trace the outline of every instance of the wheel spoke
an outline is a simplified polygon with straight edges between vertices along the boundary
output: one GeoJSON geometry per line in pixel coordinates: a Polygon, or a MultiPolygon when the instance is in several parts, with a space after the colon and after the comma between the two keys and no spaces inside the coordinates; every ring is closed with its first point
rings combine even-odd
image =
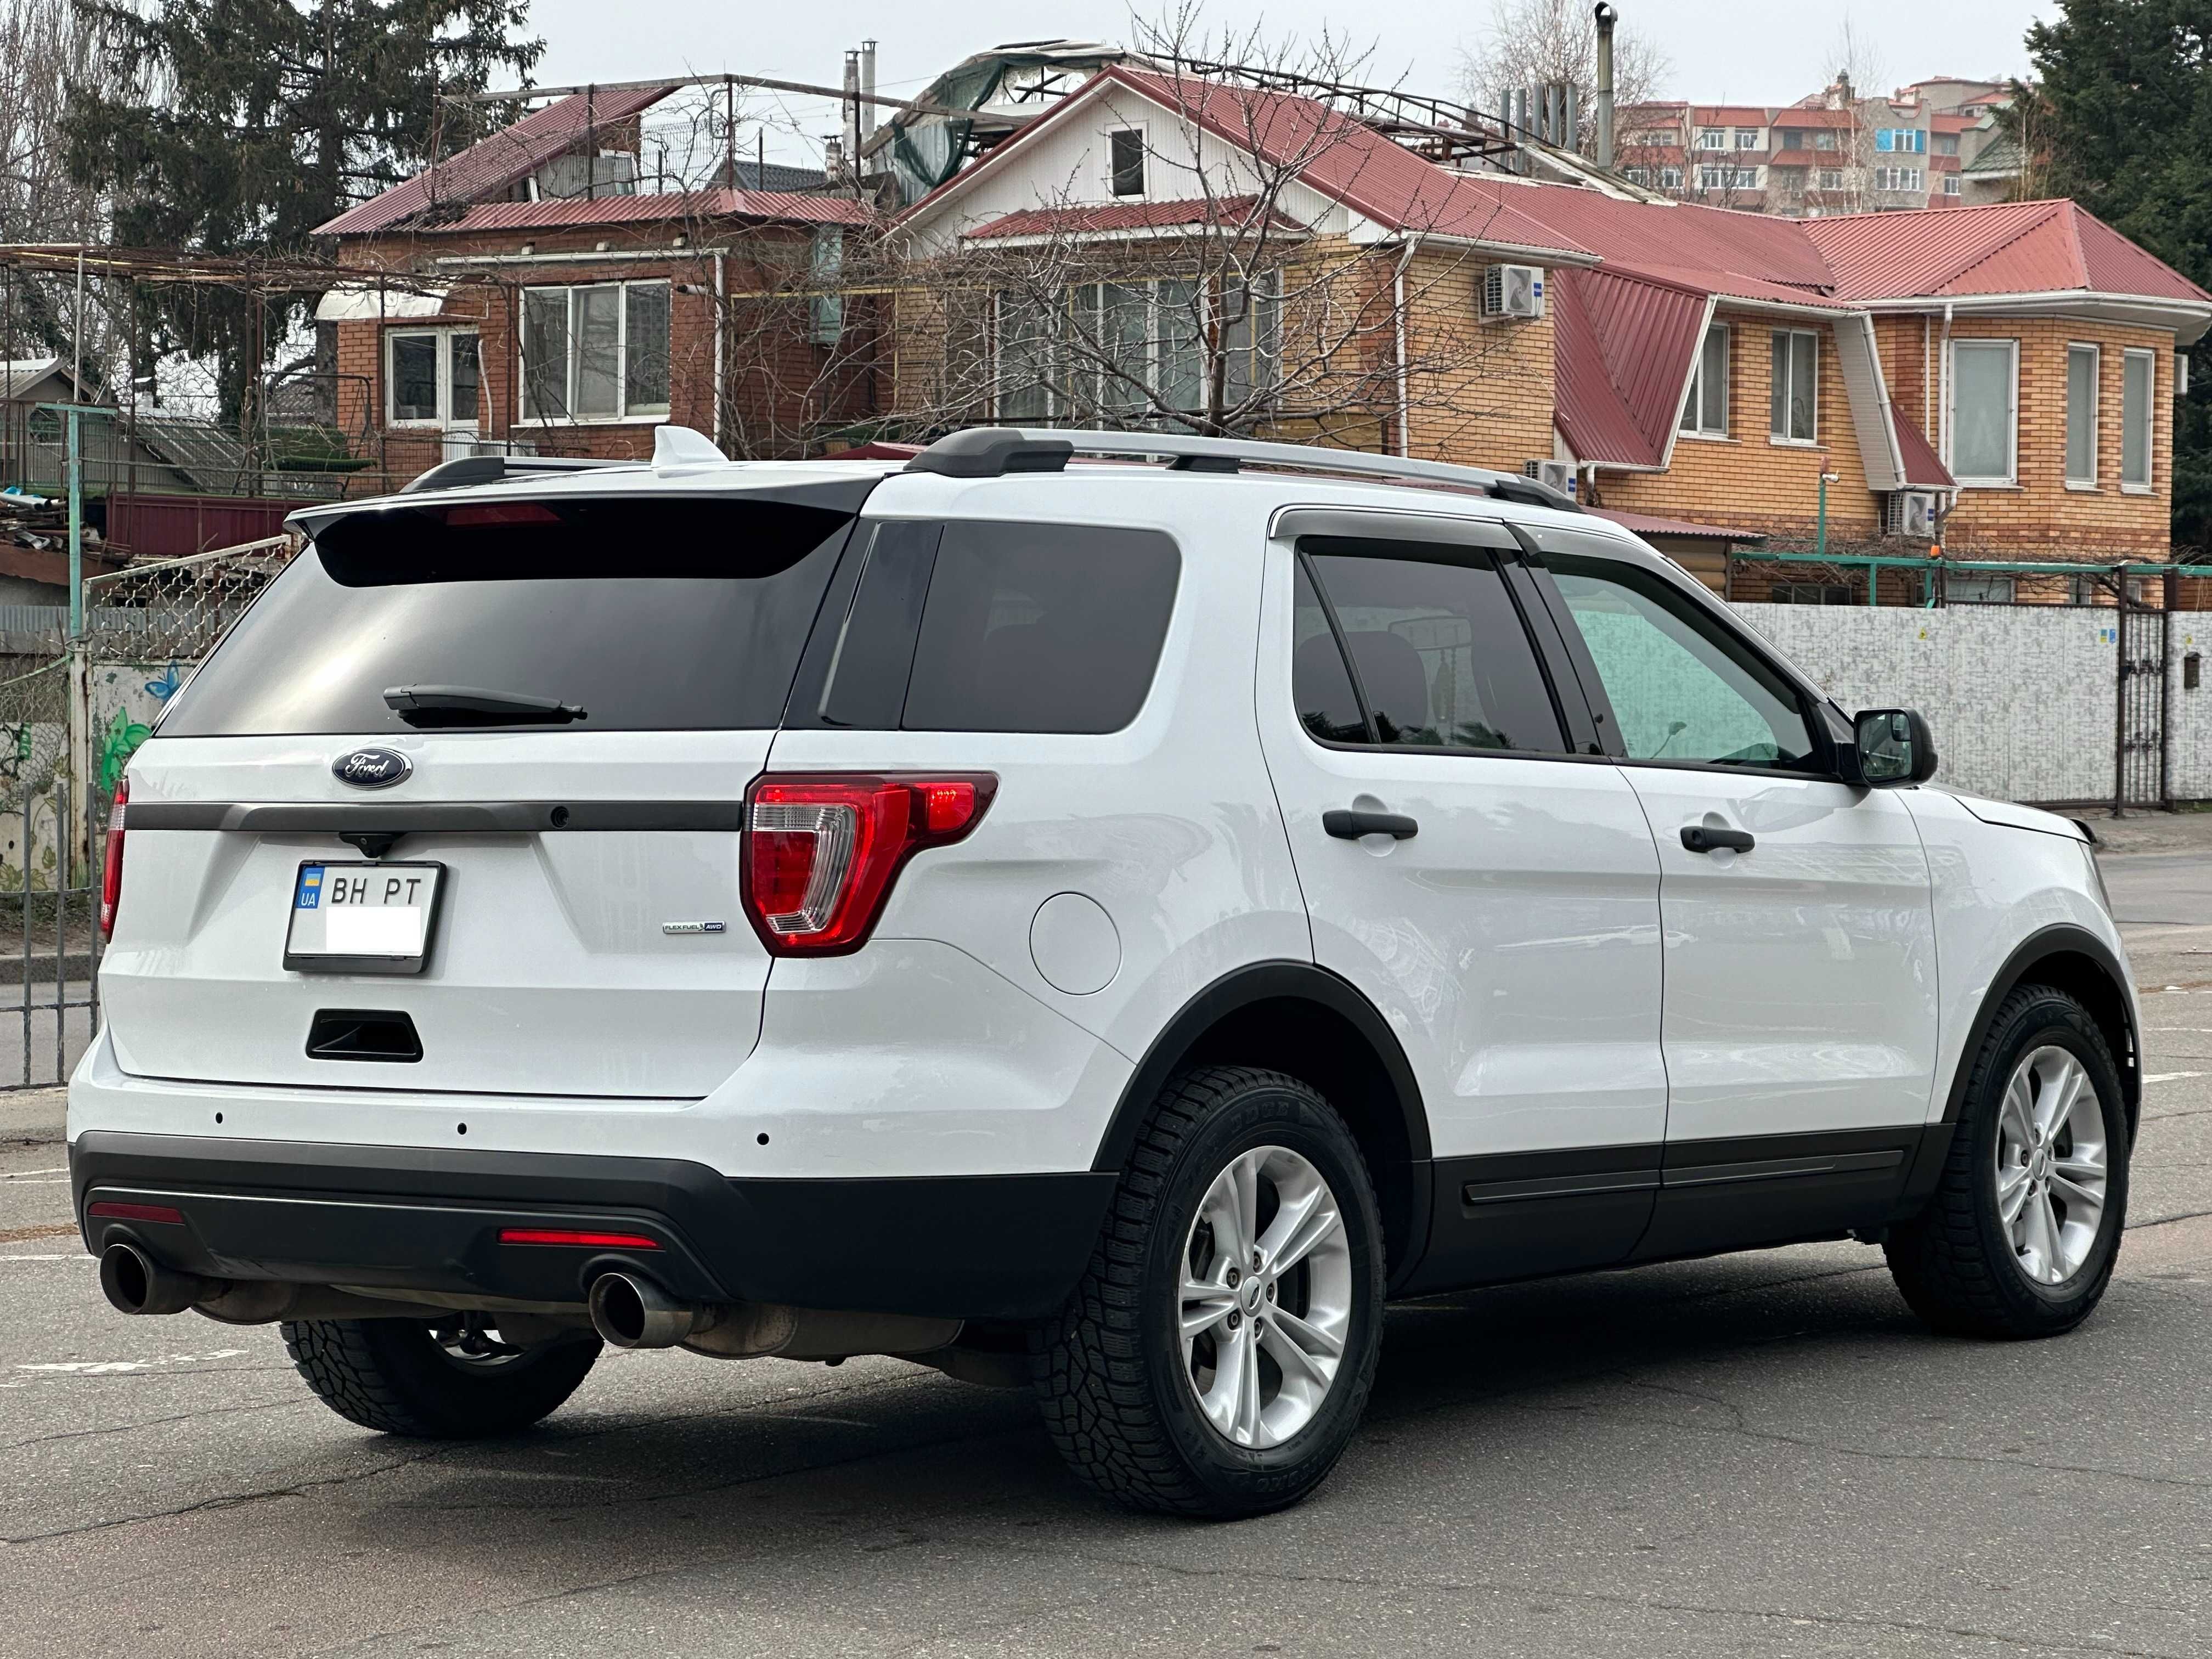
{"type": "Polygon", "coordinates": [[[2038,1122],[2046,1137],[2055,1139],[2070,1116],[2087,1080],[2085,1072],[2068,1055],[2057,1063],[2046,1081],[2038,1111],[2038,1122]]]}
{"type": "Polygon", "coordinates": [[[1260,1431],[1262,1412],[1257,1352],[1252,1324],[1248,1321],[1236,1336],[1242,1352],[1236,1406],[1234,1437],[1243,1445],[1256,1445],[1260,1431]]]}
{"type": "Polygon", "coordinates": [[[2018,1238],[2016,1224],[2031,1190],[2031,1184],[2027,1170],[2024,1167],[2016,1166],[2008,1169],[1999,1178],[1997,1195],[2001,1223],[2018,1238]]]}
{"type": "Polygon", "coordinates": [[[1214,1328],[1237,1307],[1234,1293],[1223,1285],[1187,1280],[1182,1289],[1181,1334],[1186,1343],[1214,1328]]]}
{"type": "Polygon", "coordinates": [[[2008,1085],[2000,1112],[1999,1121],[2001,1149],[2003,1139],[2008,1138],[2018,1146],[2028,1148],[2035,1144],[2033,1105],[2028,1081],[2029,1069],[2024,1066],[2014,1076],[2008,1085]]]}
{"type": "Polygon", "coordinates": [[[2038,1236],[2036,1246],[2041,1259],[2042,1276],[2050,1283],[2065,1276],[2060,1256],[2060,1229],[2051,1200],[2046,1193],[2039,1194],[2031,1205],[2038,1236]]]}
{"type": "Polygon", "coordinates": [[[1269,1229],[1269,1237],[1281,1240],[1271,1248],[1263,1243],[1262,1252],[1269,1259],[1270,1270],[1278,1274],[1287,1272],[1341,1228],[1341,1218],[1325,1188],[1317,1187],[1300,1200],[1294,1215],[1292,1204],[1285,1203],[1269,1229]],[[1285,1226],[1285,1217],[1290,1218],[1290,1225],[1285,1226]]]}
{"type": "Polygon", "coordinates": [[[2055,1160],[2051,1167],[2055,1174],[2075,1183],[2092,1183],[2100,1192],[2106,1177],[2106,1170],[2101,1158],[2083,1153],[2077,1150],[2073,1155],[2055,1160]]]}
{"type": "Polygon", "coordinates": [[[1239,1270],[1249,1270],[1255,1240],[1260,1164],[1265,1155],[1262,1150],[1243,1154],[1231,1165],[1228,1173],[1231,1194],[1235,1257],[1239,1270]]]}
{"type": "MultiPolygon", "coordinates": [[[[2066,1200],[2069,1206],[2083,1206],[2095,1214],[2102,1212],[2102,1194],[2100,1189],[2089,1187],[2054,1171],[2050,1181],[2050,1186],[2057,1195],[2066,1200]]],[[[2088,1220],[2087,1217],[2076,1217],[2075,1219],[2088,1220]]]]}

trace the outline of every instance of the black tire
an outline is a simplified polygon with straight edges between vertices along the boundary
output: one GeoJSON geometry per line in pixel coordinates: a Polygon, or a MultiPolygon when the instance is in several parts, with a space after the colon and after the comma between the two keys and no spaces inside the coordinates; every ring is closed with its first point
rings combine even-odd
{"type": "Polygon", "coordinates": [[[600,1352],[600,1340],[586,1332],[494,1361],[463,1360],[449,1355],[428,1325],[397,1318],[285,1322],[280,1327],[289,1355],[313,1392],[337,1415],[374,1431],[421,1438],[489,1438],[517,1432],[536,1423],[562,1405],[582,1382],[600,1352]]]}
{"type": "Polygon", "coordinates": [[[1299,1503],[1327,1476],[1351,1439],[1371,1389],[1380,1348],[1385,1275],[1381,1224],[1371,1180],[1356,1141],[1334,1109],[1311,1087],[1284,1074],[1216,1066],[1171,1078],[1139,1136],[1083,1279],[1060,1314],[1032,1332],[1032,1379],[1049,1435],[1078,1475],[1101,1493],[1138,1510],[1223,1519],[1265,1513],[1299,1503]],[[1349,1249],[1349,1310],[1337,1372],[1304,1426],[1266,1449],[1236,1445],[1206,1419],[1186,1367],[1179,1323],[1184,1254],[1208,1188],[1239,1154],[1269,1146],[1287,1148],[1311,1164],[1334,1194],[1349,1249]]]}
{"type": "Polygon", "coordinates": [[[2030,984],[2015,989],[2005,1000],[1972,1067],[1956,1128],[1936,1191],[1922,1215],[1892,1230],[1884,1248],[1893,1278],[1910,1307],[1928,1325],[1947,1334],[2000,1339],[2038,1338],[2062,1334],[2081,1323],[2100,1303],[2113,1271],[2124,1225],[2131,1145],[2121,1080],[2104,1036],[2086,1007],[2055,987],[2030,984]],[[2045,1046],[2065,1049],[2081,1064],[2096,1093],[2106,1135],[2106,1194],[2094,1240],[2075,1272],[2054,1285],[2034,1282],[2023,1270],[1998,1208],[1996,1164],[2000,1114],[2006,1089],[2022,1060],[2045,1046]]]}

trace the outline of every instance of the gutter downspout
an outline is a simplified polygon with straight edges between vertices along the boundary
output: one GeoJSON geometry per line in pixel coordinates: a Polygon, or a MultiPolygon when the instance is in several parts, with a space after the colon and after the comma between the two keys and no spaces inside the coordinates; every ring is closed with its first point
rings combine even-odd
{"type": "Polygon", "coordinates": [[[713,378],[714,403],[710,436],[719,448],[722,442],[726,368],[725,342],[726,311],[726,252],[717,252],[714,256],[714,316],[713,333],[714,358],[713,378]]]}
{"type": "Polygon", "coordinates": [[[1939,367],[1940,384],[1939,404],[1937,412],[1938,453],[1947,471],[1953,464],[1950,414],[1952,402],[1952,364],[1949,350],[1953,319],[1953,303],[1947,301],[1943,307],[1939,367]]]}
{"type": "Polygon", "coordinates": [[[1410,458],[1408,351],[1404,276],[1417,244],[1409,240],[1394,273],[1394,310],[1396,360],[1396,380],[1398,452],[1401,458],[1410,458]]]}

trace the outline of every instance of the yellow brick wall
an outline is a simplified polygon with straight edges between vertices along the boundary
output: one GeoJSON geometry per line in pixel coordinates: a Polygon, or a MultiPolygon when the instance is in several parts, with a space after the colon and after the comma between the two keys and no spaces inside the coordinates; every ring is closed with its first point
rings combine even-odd
{"type": "Polygon", "coordinates": [[[1819,480],[1821,471],[1839,475],[1827,494],[1828,531],[1832,538],[1863,540],[1879,532],[1880,499],[1866,487],[1863,460],[1830,326],[1733,311],[1723,306],[1715,319],[1729,325],[1728,434],[1724,440],[1678,434],[1669,470],[1663,473],[1600,471],[1595,504],[1626,511],[1796,536],[1814,533],[1819,518],[1819,480]],[[1820,337],[1814,446],[1778,443],[1771,437],[1771,332],[1778,327],[1810,328],[1820,337]]]}
{"type": "Polygon", "coordinates": [[[1431,372],[1409,374],[1407,400],[1409,452],[1413,457],[1518,471],[1525,460],[1553,456],[1554,344],[1551,315],[1525,319],[1483,318],[1480,298],[1486,265],[1440,252],[1417,256],[1407,271],[1407,362],[1417,369],[1431,365],[1431,372]]]}
{"type": "MultiPolygon", "coordinates": [[[[2171,332],[2057,318],[1954,318],[1952,338],[2016,340],[2019,350],[2016,488],[1966,488],[1946,528],[1946,546],[1954,552],[2018,552],[2031,556],[2167,557],[2170,549],[2174,337],[2171,332]],[[2095,344],[2100,349],[2097,487],[2094,492],[2069,489],[2065,482],[2066,356],[2069,343],[2095,344]],[[2152,481],[2148,493],[2124,493],[2120,487],[2123,353],[2129,349],[2148,349],[2156,354],[2153,393],[2152,481]]],[[[1891,394],[1936,443],[1941,418],[1942,325],[1939,317],[1881,318],[1876,328],[1891,394]]]]}

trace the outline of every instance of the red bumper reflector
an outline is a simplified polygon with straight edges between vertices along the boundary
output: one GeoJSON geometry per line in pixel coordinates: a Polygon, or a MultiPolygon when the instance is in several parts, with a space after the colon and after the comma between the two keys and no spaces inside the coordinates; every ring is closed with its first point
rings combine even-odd
{"type": "Polygon", "coordinates": [[[172,1206],[108,1200],[94,1201],[88,1206],[88,1212],[92,1218],[126,1220],[168,1224],[183,1224],[185,1218],[181,1212],[172,1206]]]}
{"type": "Polygon", "coordinates": [[[503,1244],[558,1246],[648,1250],[661,1249],[658,1242],[646,1236],[625,1232],[550,1229],[505,1228],[501,1231],[498,1240],[503,1244]]]}

